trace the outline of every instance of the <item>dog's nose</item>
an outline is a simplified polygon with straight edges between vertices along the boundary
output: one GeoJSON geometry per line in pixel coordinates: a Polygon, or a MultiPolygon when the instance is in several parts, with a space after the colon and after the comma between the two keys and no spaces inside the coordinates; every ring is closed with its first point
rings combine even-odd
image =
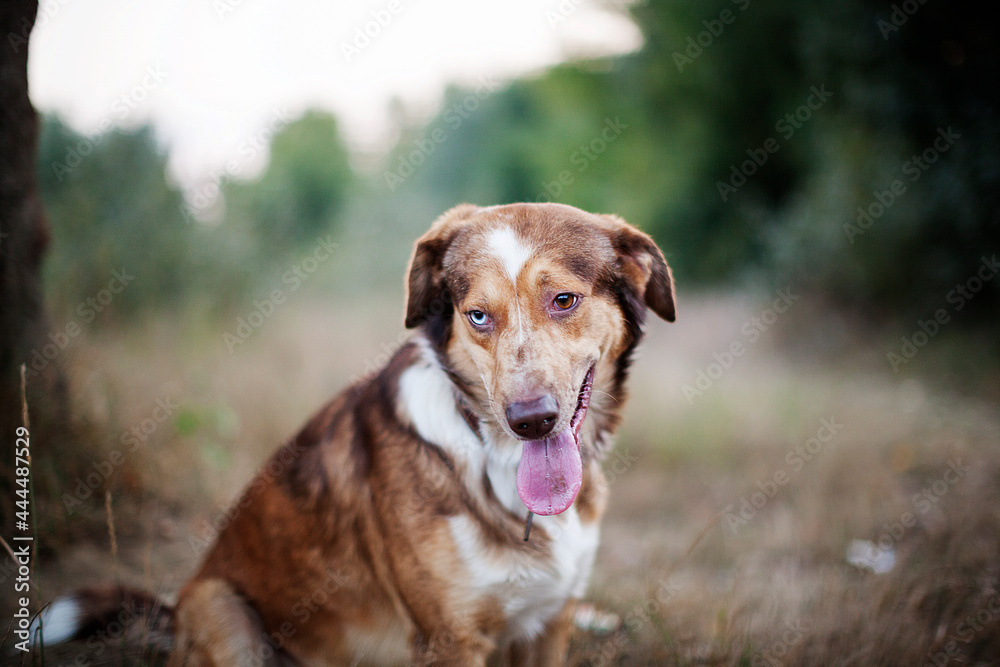
{"type": "Polygon", "coordinates": [[[531,439],[541,438],[548,434],[553,428],[558,417],[558,407],[554,398],[549,394],[533,400],[513,403],[506,410],[506,415],[509,426],[518,435],[531,439]]]}

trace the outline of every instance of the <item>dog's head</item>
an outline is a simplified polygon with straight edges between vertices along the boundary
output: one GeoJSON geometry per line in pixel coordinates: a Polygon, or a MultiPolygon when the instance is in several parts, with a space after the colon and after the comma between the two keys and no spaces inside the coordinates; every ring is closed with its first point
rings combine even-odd
{"type": "MultiPolygon", "coordinates": [[[[517,204],[485,208],[463,204],[443,214],[417,243],[409,267],[406,327],[423,327],[456,382],[482,420],[495,429],[524,442],[517,476],[518,492],[528,508],[537,514],[555,514],[566,510],[575,498],[581,483],[580,433],[594,390],[616,402],[624,400],[624,382],[631,352],[638,340],[647,307],[667,321],[675,320],[675,301],[671,273],[661,251],[647,235],[614,216],[596,215],[559,204],[517,204]]],[[[604,427],[612,429],[617,420],[612,417],[604,427]]]]}

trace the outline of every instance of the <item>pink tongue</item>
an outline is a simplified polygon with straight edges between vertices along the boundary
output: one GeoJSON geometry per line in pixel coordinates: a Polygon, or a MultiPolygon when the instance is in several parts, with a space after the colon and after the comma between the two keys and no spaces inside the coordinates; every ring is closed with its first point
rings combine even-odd
{"type": "Polygon", "coordinates": [[[537,515],[552,515],[561,513],[570,507],[579,492],[582,481],[582,465],[579,449],[572,434],[572,426],[553,437],[522,443],[522,455],[517,472],[517,493],[528,509],[537,515]]]}

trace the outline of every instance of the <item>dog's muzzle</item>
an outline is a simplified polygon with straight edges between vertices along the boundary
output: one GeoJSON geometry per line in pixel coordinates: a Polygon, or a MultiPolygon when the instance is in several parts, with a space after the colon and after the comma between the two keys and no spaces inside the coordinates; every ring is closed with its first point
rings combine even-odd
{"type": "Polygon", "coordinates": [[[539,432],[535,439],[523,441],[522,454],[517,473],[517,488],[519,496],[529,510],[535,514],[548,515],[560,514],[571,506],[579,492],[582,481],[582,462],[579,449],[581,428],[589,405],[595,369],[592,365],[586,374],[578,396],[577,406],[568,426],[553,436],[548,436],[557,418],[555,400],[547,397],[520,404],[514,404],[510,407],[523,406],[520,410],[525,414],[519,419],[511,420],[511,408],[507,412],[508,421],[515,432],[521,427],[526,431],[539,432]],[[549,414],[553,415],[546,429],[545,420],[549,414]],[[551,400],[553,410],[549,410],[545,399],[551,400]]]}

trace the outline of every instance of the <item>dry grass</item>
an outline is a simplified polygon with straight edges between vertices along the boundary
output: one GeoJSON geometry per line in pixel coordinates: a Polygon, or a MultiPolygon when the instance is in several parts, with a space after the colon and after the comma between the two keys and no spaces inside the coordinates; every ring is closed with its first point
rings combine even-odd
{"type": "MultiPolygon", "coordinates": [[[[621,615],[623,626],[605,635],[578,633],[570,664],[587,665],[760,664],[857,665],[999,664],[1000,658],[1000,420],[996,405],[927,384],[919,375],[894,376],[882,352],[842,342],[835,359],[786,346],[773,332],[799,331],[816,314],[793,310],[690,405],[681,389],[735,340],[747,342],[739,327],[757,311],[743,298],[685,300],[678,325],[654,322],[632,380],[633,395],[615,458],[609,462],[613,493],[590,595],[599,608],[621,615]],[[893,570],[880,576],[847,564],[844,554],[851,539],[877,540],[884,531],[897,559],[893,570]],[[798,469],[788,461],[832,416],[838,432],[798,469]],[[741,504],[782,471],[788,475],[744,525],[735,525],[741,504]],[[958,479],[946,471],[959,459],[964,470],[958,479]],[[914,516],[913,526],[901,526],[906,512],[914,516]],[[916,497],[927,488],[934,502],[916,497]]],[[[96,433],[104,433],[102,461],[124,447],[121,434],[151,418],[158,398],[178,405],[112,473],[120,580],[169,593],[194,569],[212,524],[266,455],[352,376],[362,374],[397,344],[401,332],[398,297],[334,304],[302,296],[280,310],[231,355],[222,341],[222,329],[164,320],[86,342],[70,358],[75,400],[96,433]]],[[[107,533],[95,530],[94,539],[51,545],[58,555],[40,565],[45,593],[112,577],[107,533]]],[[[59,521],[105,524],[104,485],[59,521]]]]}

